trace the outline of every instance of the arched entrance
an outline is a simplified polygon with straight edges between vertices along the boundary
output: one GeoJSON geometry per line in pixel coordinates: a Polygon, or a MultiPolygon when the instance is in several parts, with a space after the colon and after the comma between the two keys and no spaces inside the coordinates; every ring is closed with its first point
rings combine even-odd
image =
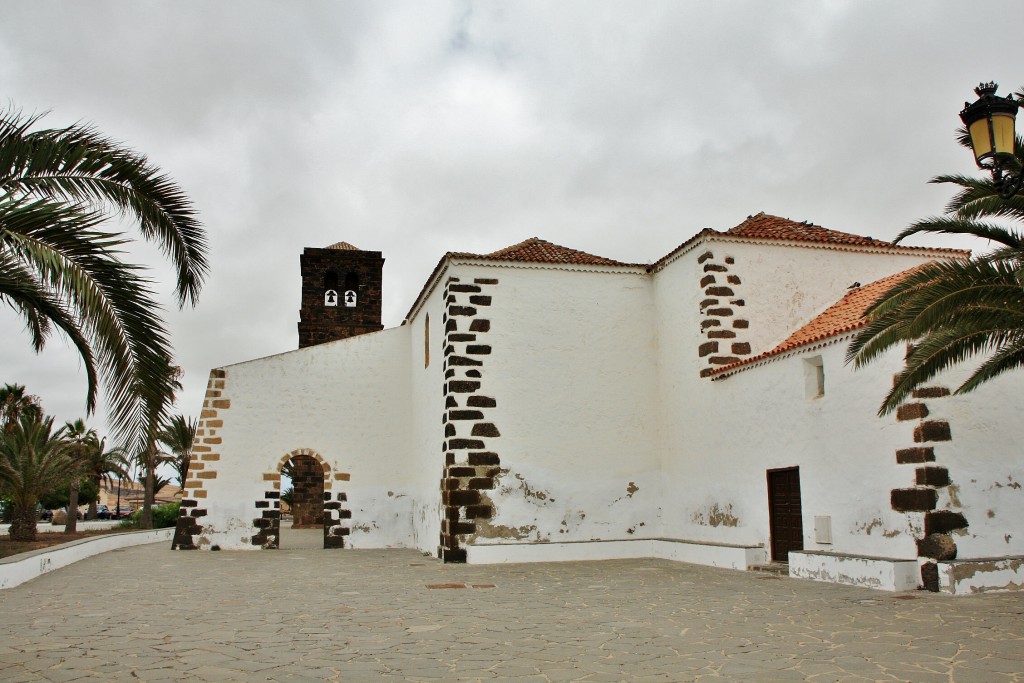
{"type": "MultiPolygon", "coordinates": [[[[297,534],[306,534],[301,544],[310,544],[309,530],[322,530],[322,548],[344,548],[344,538],[349,535],[351,512],[347,508],[347,494],[343,491],[333,491],[332,483],[339,487],[350,480],[350,474],[336,471],[317,453],[309,449],[298,449],[280,458],[275,471],[264,473],[263,481],[271,482],[274,490],[266,491],[263,499],[256,501],[256,507],[262,516],[253,520],[255,531],[251,542],[266,549],[301,547],[287,541],[288,531],[295,528],[297,534]],[[286,539],[282,544],[282,530],[286,539]]],[[[315,541],[319,547],[319,533],[315,541]]],[[[293,540],[301,538],[296,535],[293,540]]]]}
{"type": "Polygon", "coordinates": [[[324,521],[324,471],[322,465],[310,455],[295,455],[283,464],[281,474],[291,480],[290,490],[281,492],[289,507],[292,519],[291,528],[302,529],[321,528],[324,521]]]}

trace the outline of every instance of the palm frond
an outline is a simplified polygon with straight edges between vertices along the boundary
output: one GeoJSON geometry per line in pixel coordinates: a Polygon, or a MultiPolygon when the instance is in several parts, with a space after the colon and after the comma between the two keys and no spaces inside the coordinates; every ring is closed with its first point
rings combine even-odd
{"type": "Polygon", "coordinates": [[[105,384],[111,405],[112,427],[122,443],[140,443],[144,437],[148,418],[146,405],[165,402],[162,383],[166,381],[165,369],[170,355],[169,341],[159,316],[160,308],[153,299],[147,281],[137,275],[138,268],[119,261],[116,249],[123,241],[115,236],[95,231],[94,226],[102,219],[98,214],[48,201],[8,198],[0,201],[0,227],[4,249],[31,269],[42,283],[79,313],[81,326],[94,344],[97,358],[107,380],[105,384]]]}
{"type": "MultiPolygon", "coordinates": [[[[968,261],[935,262],[919,268],[887,291],[867,310],[867,324],[854,338],[847,350],[847,361],[861,368],[897,345],[910,345],[903,370],[880,408],[880,414],[888,413],[907,397],[912,390],[944,371],[975,356],[1014,347],[1024,335],[1024,294],[1017,262],[977,259],[968,261]]],[[[983,375],[969,379],[965,391],[991,376],[997,365],[989,366],[983,375]]]]}
{"type": "Polygon", "coordinates": [[[190,201],[181,188],[149,162],[146,158],[101,135],[91,126],[75,125],[64,128],[27,132],[42,116],[22,117],[18,111],[0,112],[0,191],[9,194],[37,197],[88,206],[103,214],[109,204],[118,212],[132,216],[137,220],[143,237],[158,244],[163,252],[176,265],[178,304],[195,303],[209,268],[205,234],[190,201]]]}
{"type": "Polygon", "coordinates": [[[5,252],[0,251],[0,299],[8,304],[25,319],[26,325],[36,351],[42,351],[52,325],[62,330],[79,352],[86,373],[87,383],[86,410],[91,413],[95,408],[99,385],[99,379],[92,349],[75,318],[59,298],[39,285],[31,272],[5,252]]]}
{"type": "Polygon", "coordinates": [[[895,244],[910,236],[922,233],[968,235],[998,242],[1003,245],[1018,249],[1024,248],[1024,237],[1017,231],[998,224],[964,219],[956,217],[931,217],[916,222],[901,232],[893,242],[895,244]]]}
{"type": "Polygon", "coordinates": [[[1013,342],[995,352],[992,356],[984,361],[977,369],[957,390],[958,394],[970,392],[982,384],[1008,371],[1024,367],[1024,338],[1018,336],[1013,342]]]}

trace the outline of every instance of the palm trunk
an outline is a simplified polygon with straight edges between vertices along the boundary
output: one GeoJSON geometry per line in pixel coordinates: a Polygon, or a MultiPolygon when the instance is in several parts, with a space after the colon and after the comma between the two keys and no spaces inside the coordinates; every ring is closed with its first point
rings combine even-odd
{"type": "Polygon", "coordinates": [[[21,507],[15,507],[9,532],[9,536],[12,541],[31,542],[36,540],[36,531],[37,513],[34,501],[32,505],[21,507]]]}
{"type": "MultiPolygon", "coordinates": [[[[86,520],[93,520],[97,518],[97,508],[98,500],[94,500],[89,503],[87,512],[85,516],[86,520]]],[[[92,481],[96,484],[97,492],[99,492],[100,477],[91,477],[92,481]]]]}
{"type": "Polygon", "coordinates": [[[77,529],[77,524],[78,502],[80,482],[77,477],[69,484],[69,499],[67,511],[64,533],[76,533],[77,529]]]}
{"type": "Polygon", "coordinates": [[[144,486],[144,496],[142,513],[140,517],[140,528],[145,529],[153,529],[152,512],[152,508],[155,496],[154,491],[154,460],[155,462],[154,446],[150,446],[146,468],[146,474],[144,486]]]}

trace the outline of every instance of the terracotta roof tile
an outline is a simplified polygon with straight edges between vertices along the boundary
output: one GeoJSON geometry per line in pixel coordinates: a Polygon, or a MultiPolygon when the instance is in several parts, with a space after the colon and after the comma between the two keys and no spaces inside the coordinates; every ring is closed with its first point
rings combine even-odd
{"type": "Polygon", "coordinates": [[[533,237],[517,244],[486,254],[476,254],[460,252],[451,253],[450,256],[495,261],[593,265],[625,266],[632,265],[558,245],[533,237]]]}
{"type": "Polygon", "coordinates": [[[805,221],[799,222],[761,212],[748,218],[735,227],[725,231],[727,235],[753,238],[868,246],[891,246],[890,242],[824,228],[805,221]]]}
{"type": "Polygon", "coordinates": [[[798,329],[771,350],[721,368],[709,376],[714,377],[796,348],[862,327],[866,322],[864,316],[868,308],[889,289],[921,266],[915,267],[889,276],[866,285],[851,290],[838,301],[806,324],[798,329]]]}
{"type": "Polygon", "coordinates": [[[326,247],[326,249],[343,250],[348,250],[359,251],[359,249],[351,244],[343,241],[338,242],[333,244],[326,247]]]}
{"type": "Polygon", "coordinates": [[[738,225],[724,232],[706,228],[651,265],[649,270],[655,271],[672,260],[676,255],[703,238],[714,238],[718,236],[759,241],[772,240],[817,244],[825,248],[866,247],[877,249],[890,249],[902,252],[939,253],[955,256],[968,256],[970,252],[958,249],[895,245],[887,241],[824,228],[805,221],[799,222],[761,212],[750,216],[738,225]]]}

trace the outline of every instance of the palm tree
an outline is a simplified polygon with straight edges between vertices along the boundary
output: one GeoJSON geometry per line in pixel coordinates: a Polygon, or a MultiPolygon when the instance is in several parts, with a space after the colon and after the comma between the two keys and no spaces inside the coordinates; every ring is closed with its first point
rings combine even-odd
{"type": "Polygon", "coordinates": [[[179,381],[182,374],[181,369],[165,360],[160,370],[160,392],[153,392],[153,400],[146,403],[145,428],[141,449],[137,451],[136,461],[142,471],[144,490],[142,512],[140,516],[140,527],[144,529],[152,529],[152,509],[157,490],[157,467],[168,460],[158,449],[157,444],[161,426],[169,420],[169,409],[174,404],[176,393],[183,387],[179,381]]]}
{"type": "MultiPolygon", "coordinates": [[[[908,349],[904,365],[879,410],[879,415],[893,411],[917,388],[945,370],[980,355],[985,357],[955,392],[963,395],[1004,372],[1024,366],[1024,232],[1020,227],[1004,225],[991,219],[1024,223],[1024,196],[1001,199],[992,180],[960,175],[940,175],[931,182],[957,185],[962,188],[947,205],[945,216],[928,218],[914,223],[898,236],[895,242],[920,233],[971,235],[997,243],[993,251],[973,258],[931,263],[915,270],[889,290],[866,312],[867,324],[854,339],[847,352],[847,360],[861,368],[892,347],[907,343],[908,349]]],[[[1024,140],[1016,138],[1017,165],[1024,164],[1024,140]]],[[[969,146],[966,130],[957,131],[960,144],[969,146]]],[[[1016,96],[1024,100],[1024,89],[1016,96]]]]}
{"type": "MultiPolygon", "coordinates": [[[[96,439],[96,431],[88,428],[82,419],[78,419],[73,422],[66,422],[63,428],[57,433],[72,445],[67,453],[76,461],[79,473],[84,473],[87,469],[92,440],[96,439]]],[[[77,529],[78,502],[80,483],[80,476],[74,476],[69,483],[69,495],[64,533],[75,533],[77,529]]]]}
{"type": "Polygon", "coordinates": [[[194,304],[208,269],[206,237],[183,191],[143,156],[99,134],[94,128],[82,125],[31,131],[42,116],[23,116],[16,109],[0,113],[0,299],[22,315],[36,351],[41,350],[54,327],[64,332],[78,349],[88,375],[87,412],[94,410],[100,375],[110,404],[112,427],[120,443],[145,446],[149,415],[165,402],[164,369],[171,359],[171,347],[148,281],[140,275],[138,267],[120,261],[120,247],[128,241],[124,234],[99,229],[108,217],[128,215],[136,221],[143,238],[157,243],[176,268],[178,304],[194,304]]]}
{"type": "MultiPolygon", "coordinates": [[[[94,482],[98,489],[101,482],[107,481],[108,485],[114,480],[111,475],[115,475],[122,480],[127,474],[126,470],[127,466],[123,450],[117,447],[108,450],[106,446],[107,442],[106,438],[94,438],[88,444],[89,448],[86,463],[86,476],[94,482]]],[[[97,503],[94,501],[89,504],[89,509],[86,515],[86,519],[95,519],[97,515],[97,503]]]]}
{"type": "Polygon", "coordinates": [[[36,536],[37,504],[40,495],[60,485],[79,473],[78,464],[69,454],[72,445],[58,432],[53,432],[53,417],[47,417],[41,420],[22,419],[15,423],[10,431],[0,431],[0,491],[12,500],[14,511],[9,534],[12,541],[34,541],[36,536]]]}
{"type": "Polygon", "coordinates": [[[22,416],[27,416],[34,420],[42,419],[43,413],[38,396],[26,394],[26,386],[15,384],[5,384],[0,390],[0,428],[8,431],[18,423],[22,416]]]}
{"type": "Polygon", "coordinates": [[[173,416],[165,423],[164,428],[158,433],[158,441],[169,449],[168,460],[175,468],[180,486],[184,487],[190,464],[192,449],[196,434],[197,426],[197,421],[179,414],[173,416]]]}

